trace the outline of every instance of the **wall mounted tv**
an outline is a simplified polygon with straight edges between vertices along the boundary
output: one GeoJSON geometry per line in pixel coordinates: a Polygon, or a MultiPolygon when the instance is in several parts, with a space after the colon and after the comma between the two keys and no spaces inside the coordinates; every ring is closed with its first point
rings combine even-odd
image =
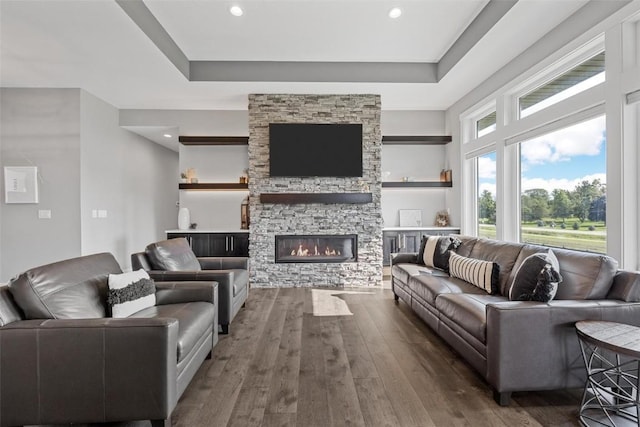
{"type": "Polygon", "coordinates": [[[363,175],[362,156],[362,124],[314,124],[270,123],[269,128],[270,176],[275,177],[359,177],[363,175]]]}

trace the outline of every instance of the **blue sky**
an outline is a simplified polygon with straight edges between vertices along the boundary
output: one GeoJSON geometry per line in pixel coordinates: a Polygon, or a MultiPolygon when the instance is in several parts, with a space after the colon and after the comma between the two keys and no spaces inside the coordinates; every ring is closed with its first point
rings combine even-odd
{"type": "MultiPolygon", "coordinates": [[[[605,116],[601,116],[522,142],[521,147],[521,187],[522,191],[534,188],[543,188],[550,192],[557,188],[573,190],[577,184],[584,180],[592,181],[597,178],[606,184],[606,163],[605,116]]],[[[495,194],[495,153],[491,153],[479,158],[479,172],[480,194],[485,188],[495,194]]]]}

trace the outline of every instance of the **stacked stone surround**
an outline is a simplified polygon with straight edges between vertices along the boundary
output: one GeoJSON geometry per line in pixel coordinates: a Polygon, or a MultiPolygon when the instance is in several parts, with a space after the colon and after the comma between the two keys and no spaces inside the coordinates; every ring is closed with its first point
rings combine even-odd
{"type": "Polygon", "coordinates": [[[382,249],[381,164],[380,95],[315,95],[251,94],[249,98],[249,196],[251,218],[250,233],[250,284],[254,287],[343,286],[372,286],[381,284],[383,254],[382,249]],[[286,178],[269,176],[269,123],[361,123],[363,130],[363,176],[351,178],[286,178]],[[276,234],[358,234],[358,262],[352,263],[275,263],[275,238],[276,234]],[[364,204],[261,204],[260,193],[342,193],[359,192],[372,193],[373,202],[364,204]]]}

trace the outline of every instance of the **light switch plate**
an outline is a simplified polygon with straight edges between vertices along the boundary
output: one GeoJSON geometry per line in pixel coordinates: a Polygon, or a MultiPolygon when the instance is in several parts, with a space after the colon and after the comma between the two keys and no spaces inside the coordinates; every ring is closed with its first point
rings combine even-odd
{"type": "Polygon", "coordinates": [[[51,219],[51,210],[38,210],[38,218],[41,219],[51,219]]]}

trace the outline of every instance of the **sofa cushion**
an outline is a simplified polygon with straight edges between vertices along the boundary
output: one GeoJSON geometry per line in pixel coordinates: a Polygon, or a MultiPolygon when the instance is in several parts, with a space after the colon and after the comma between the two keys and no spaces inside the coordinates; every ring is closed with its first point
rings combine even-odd
{"type": "MultiPolygon", "coordinates": [[[[432,274],[435,270],[427,267],[423,265],[414,264],[410,263],[403,263],[401,264],[394,264],[392,267],[392,274],[395,279],[400,281],[406,284],[411,276],[427,274],[432,274]]],[[[446,273],[442,272],[441,273],[446,276],[446,273]]]]}
{"type": "Polygon", "coordinates": [[[450,259],[450,275],[466,281],[476,286],[490,294],[494,294],[498,292],[498,279],[500,268],[498,264],[494,262],[465,257],[452,253],[450,259]]]}
{"type": "Polygon", "coordinates": [[[175,304],[159,305],[144,309],[131,315],[130,318],[143,318],[164,317],[177,319],[179,324],[177,358],[177,362],[181,361],[190,353],[207,330],[213,328],[215,313],[214,305],[207,302],[191,302],[187,303],[179,303],[175,304]]]}
{"type": "Polygon", "coordinates": [[[167,271],[200,271],[201,267],[186,238],[176,238],[153,243],[147,246],[145,250],[153,269],[167,271]]]}
{"type": "Polygon", "coordinates": [[[408,285],[412,292],[426,302],[435,307],[435,300],[440,294],[455,293],[486,294],[483,290],[461,279],[450,277],[443,272],[435,270],[436,274],[431,274],[427,273],[415,275],[409,278],[408,285]]]}
{"type": "Polygon", "coordinates": [[[441,294],[436,300],[436,307],[443,316],[449,319],[481,342],[486,344],[486,305],[490,303],[495,303],[507,301],[505,297],[497,295],[489,295],[485,293],[479,294],[441,294]]]}
{"type": "Polygon", "coordinates": [[[155,285],[145,270],[140,269],[135,271],[118,274],[110,274],[108,280],[109,291],[107,300],[107,304],[111,311],[111,316],[115,318],[122,318],[127,317],[136,312],[155,305],[156,301],[155,292],[156,292],[155,285]]]}
{"type": "Polygon", "coordinates": [[[559,266],[558,261],[551,249],[547,251],[530,255],[518,266],[512,282],[509,288],[509,292],[508,296],[510,300],[526,300],[543,302],[547,302],[553,299],[557,291],[559,283],[562,279],[559,272],[559,266]]]}
{"type": "Polygon", "coordinates": [[[23,311],[26,319],[70,319],[101,318],[106,316],[106,300],[108,288],[108,275],[123,272],[111,253],[102,253],[69,259],[30,269],[10,281],[9,289],[17,304],[23,311]]]}
{"type": "Polygon", "coordinates": [[[424,236],[421,245],[422,256],[418,255],[418,262],[423,264],[428,267],[441,269],[448,272],[450,251],[456,249],[461,243],[461,241],[452,236],[424,236]]]}

